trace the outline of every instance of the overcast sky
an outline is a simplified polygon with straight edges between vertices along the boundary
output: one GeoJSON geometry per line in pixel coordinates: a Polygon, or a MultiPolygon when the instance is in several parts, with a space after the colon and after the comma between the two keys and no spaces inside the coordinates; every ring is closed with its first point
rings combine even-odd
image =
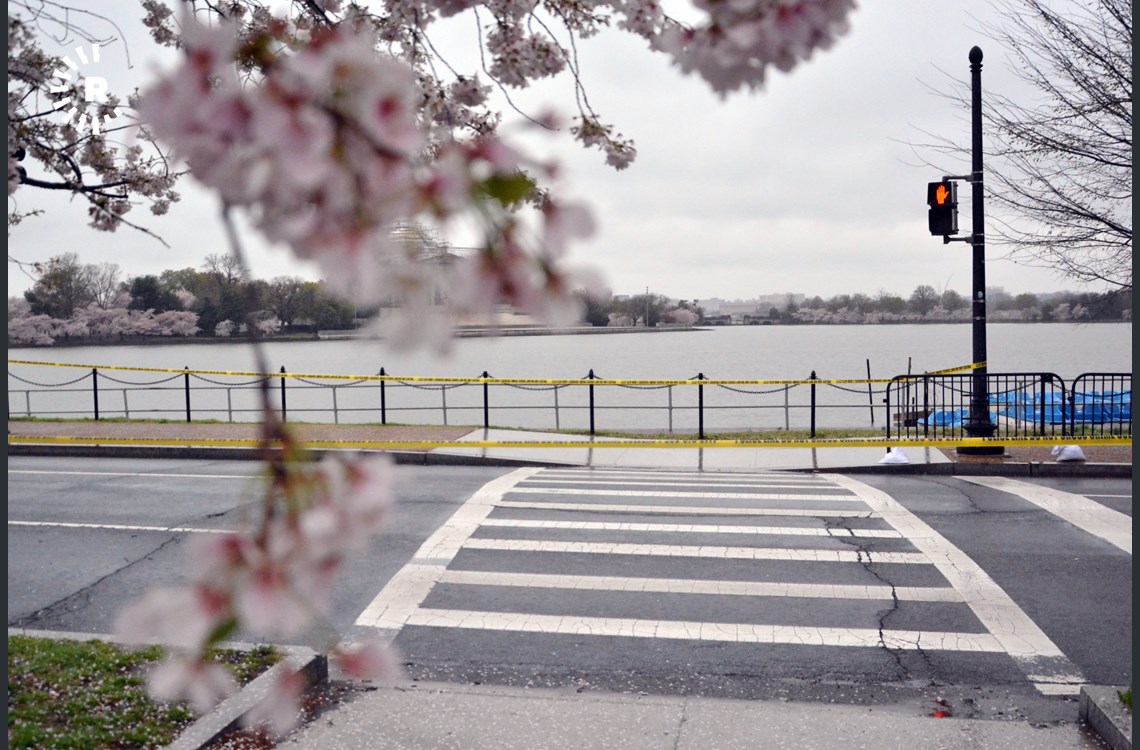
{"type": "MultiPolygon", "coordinates": [[[[558,155],[565,168],[560,193],[590,202],[599,224],[597,236],[576,248],[574,262],[599,268],[615,293],[636,294],[648,290],[673,297],[732,299],[787,292],[821,295],[885,291],[907,296],[921,283],[970,293],[970,250],[963,242],[945,245],[926,230],[925,184],[942,176],[921,161],[939,159],[910,145],[930,141],[924,130],[968,143],[970,126],[964,114],[934,90],[948,90],[951,76],[968,81],[968,50],[976,44],[984,49],[983,90],[1011,94],[1021,90],[1006,66],[1005,52],[981,33],[981,23],[994,17],[986,0],[951,0],[941,3],[864,1],[852,15],[850,33],[789,75],[772,74],[764,91],[718,98],[698,79],[686,77],[635,37],[612,30],[579,45],[584,83],[597,114],[637,143],[639,159],[622,173],[605,166],[601,154],[580,149],[564,135],[527,141],[542,155],[558,155]]],[[[129,276],[200,265],[207,254],[226,251],[214,201],[186,182],[182,186],[184,201],[159,220],[141,207],[130,215],[162,235],[170,248],[127,228],[110,235],[87,228],[83,204],[26,188],[17,193],[19,209],[43,207],[47,213],[9,230],[9,254],[22,261],[41,261],[65,252],[78,252],[87,263],[114,262],[129,276]]],[[[133,69],[127,72],[120,45],[106,48],[99,70],[114,91],[147,79],[155,67],[154,48],[143,38],[134,2],[97,3],[114,17],[130,40],[133,69]]],[[[1013,264],[990,246],[986,282],[1014,293],[1080,288],[1048,271],[1013,264]]],[[[286,252],[251,241],[254,276],[301,275],[315,279],[315,270],[292,261],[286,252]]],[[[568,80],[525,98],[534,107],[549,104],[572,115],[568,80]]],[[[9,295],[21,293],[31,282],[10,264],[9,295]]],[[[970,171],[965,161],[939,165],[959,174],[970,171]]],[[[959,223],[968,231],[968,204],[959,223]]],[[[970,188],[962,184],[959,198],[967,200],[970,188]]],[[[459,246],[470,238],[447,237],[459,246]]]]}

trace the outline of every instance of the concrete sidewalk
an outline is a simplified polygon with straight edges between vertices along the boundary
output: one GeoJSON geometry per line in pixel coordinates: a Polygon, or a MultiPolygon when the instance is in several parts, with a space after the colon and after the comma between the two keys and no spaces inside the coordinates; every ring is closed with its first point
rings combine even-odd
{"type": "Polygon", "coordinates": [[[905,750],[927,749],[1084,750],[1107,747],[1092,728],[1077,722],[1055,726],[1040,726],[996,716],[991,719],[936,718],[931,711],[908,705],[868,706],[576,692],[561,690],[421,683],[369,691],[316,720],[282,741],[279,747],[317,750],[485,748],[500,750],[614,750],[712,750],[718,748],[759,748],[905,750]]]}
{"type": "MultiPolygon", "coordinates": [[[[880,464],[886,452],[885,448],[850,445],[821,447],[748,447],[668,448],[605,447],[618,439],[574,434],[439,426],[345,425],[291,424],[300,441],[332,446],[391,441],[448,443],[441,447],[389,450],[399,463],[436,465],[467,464],[578,466],[699,471],[760,471],[764,470],[949,474],[992,474],[1016,476],[1131,476],[1131,446],[1087,446],[1087,461],[1060,463],[1050,456],[1049,447],[1008,447],[1003,456],[959,456],[952,451],[920,447],[905,447],[906,464],[880,464]],[[546,447],[464,447],[486,441],[542,442],[546,447]]],[[[214,459],[256,459],[252,445],[258,436],[258,424],[242,423],[87,422],[8,422],[9,437],[20,441],[8,444],[9,455],[56,455],[214,459]]]]}

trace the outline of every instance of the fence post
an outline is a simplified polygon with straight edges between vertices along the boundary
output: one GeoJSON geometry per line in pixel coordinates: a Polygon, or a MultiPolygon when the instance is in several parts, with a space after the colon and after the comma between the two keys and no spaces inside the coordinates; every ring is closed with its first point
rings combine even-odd
{"type": "MultiPolygon", "coordinates": [[[[885,434],[888,439],[891,437],[891,425],[892,421],[890,401],[891,389],[893,385],[897,385],[897,381],[892,378],[887,384],[884,390],[884,396],[883,400],[884,406],[884,416],[885,434]]],[[[901,425],[899,428],[901,436],[901,425]]]]}
{"type": "MultiPolygon", "coordinates": [[[[589,422],[590,426],[589,433],[591,436],[595,436],[595,409],[594,386],[591,382],[588,386],[589,404],[589,422]]],[[[596,378],[594,370],[590,369],[586,378],[591,381],[596,378]]]]}
{"type": "Polygon", "coordinates": [[[442,414],[443,426],[448,426],[447,415],[447,407],[446,396],[447,384],[444,382],[441,386],[442,414]]]}
{"type": "Polygon", "coordinates": [[[553,387],[554,401],[554,405],[555,427],[556,431],[560,429],[559,404],[559,393],[560,385],[556,385],[553,387]]]}
{"type": "MultiPolygon", "coordinates": [[[[1076,389],[1070,390],[1065,388],[1065,382],[1061,380],[1061,435],[1072,435],[1076,434],[1076,389]],[[1067,402],[1069,406],[1068,417],[1065,416],[1065,406],[1067,402]]],[[[1076,380],[1072,383],[1076,386],[1076,380]]]]}
{"type": "MultiPolygon", "coordinates": [[[[380,396],[381,418],[381,423],[386,425],[386,394],[385,389],[386,381],[382,379],[380,382],[380,396]]],[[[385,368],[381,367],[379,373],[382,378],[386,377],[385,368]]]]}
{"type": "Polygon", "coordinates": [[[488,372],[484,370],[481,376],[484,380],[482,385],[483,389],[483,421],[485,429],[489,429],[489,405],[488,394],[489,386],[486,379],[490,377],[488,372]]]}
{"type": "Polygon", "coordinates": [[[99,410],[98,385],[97,380],[98,376],[96,368],[92,368],[93,390],[93,398],[94,420],[98,421],[100,419],[99,410]]]}
{"type": "MultiPolygon", "coordinates": [[[[816,436],[816,389],[817,387],[813,381],[810,385],[810,436],[813,440],[816,436]]],[[[818,379],[815,371],[812,370],[808,380],[814,381],[818,379]]]]}
{"type": "MultiPolygon", "coordinates": [[[[698,436],[700,440],[705,440],[704,419],[704,388],[703,384],[698,384],[698,436]]],[[[702,372],[699,372],[696,380],[701,381],[706,379],[702,372]]]]}
{"type": "Polygon", "coordinates": [[[192,422],[191,415],[190,375],[188,366],[184,366],[184,382],[185,408],[186,422],[188,423],[192,422]]]}
{"type": "Polygon", "coordinates": [[[866,361],[867,383],[868,401],[869,405],[870,421],[872,428],[874,425],[875,420],[874,413],[874,405],[872,389],[870,360],[867,357],[866,361]]]}
{"type": "MultiPolygon", "coordinates": [[[[282,422],[287,422],[286,388],[286,377],[281,377],[280,389],[281,409],[281,414],[282,422]]],[[[280,372],[283,376],[286,372],[285,366],[280,366],[280,372]]]]}
{"type": "Polygon", "coordinates": [[[334,424],[339,424],[339,417],[337,395],[337,390],[338,386],[334,385],[331,386],[332,392],[332,397],[334,417],[334,424]]]}
{"type": "Polygon", "coordinates": [[[668,431],[671,435],[674,431],[673,422],[673,385],[667,386],[668,404],[668,431]]]}
{"type": "MultiPolygon", "coordinates": [[[[931,388],[929,376],[925,374],[923,376],[923,400],[921,412],[925,413],[929,411],[933,412],[930,402],[930,392],[931,388]]],[[[923,419],[924,424],[923,433],[924,438],[929,437],[931,420],[929,418],[932,414],[928,414],[923,419]]]]}

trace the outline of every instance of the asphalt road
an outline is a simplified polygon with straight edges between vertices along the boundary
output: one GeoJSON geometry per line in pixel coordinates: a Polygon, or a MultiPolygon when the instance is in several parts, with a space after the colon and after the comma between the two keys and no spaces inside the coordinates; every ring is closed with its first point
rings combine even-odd
{"type": "MultiPolygon", "coordinates": [[[[868,703],[918,701],[953,715],[1050,721],[1071,718],[1077,683],[1131,684],[1131,481],[1110,479],[1024,480],[780,474],[748,475],[474,467],[399,467],[400,501],[385,534],[348,565],[334,599],[333,625],[350,636],[378,632],[394,639],[411,678],[476,683],[553,686],[571,689],[868,703]]],[[[254,509],[257,465],[243,462],[9,457],[8,627],[110,633],[115,612],[147,587],[179,581],[188,529],[233,528],[254,509]]]]}

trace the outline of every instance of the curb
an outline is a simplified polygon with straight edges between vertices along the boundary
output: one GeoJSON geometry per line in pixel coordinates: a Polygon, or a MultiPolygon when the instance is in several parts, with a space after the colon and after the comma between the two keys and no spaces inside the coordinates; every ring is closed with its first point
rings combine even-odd
{"type": "Polygon", "coordinates": [[[1132,478],[1132,465],[1120,463],[1059,463],[1025,462],[989,463],[979,462],[951,462],[935,464],[920,463],[910,464],[888,464],[829,469],[831,473],[860,474],[889,474],[951,476],[994,476],[1029,477],[1132,478]]]}
{"type": "MultiPolygon", "coordinates": [[[[306,679],[308,690],[328,680],[328,658],[308,647],[273,645],[286,656],[282,661],[270,668],[190,725],[168,746],[167,750],[202,750],[224,735],[241,727],[247,715],[267,697],[281,672],[288,668],[301,672],[306,679]]],[[[114,636],[106,634],[8,628],[8,634],[56,640],[88,641],[97,640],[128,648],[138,644],[124,644],[114,636]]],[[[255,645],[247,643],[222,642],[219,647],[241,650],[251,650],[255,645]]]]}
{"type": "MultiPolygon", "coordinates": [[[[845,467],[773,469],[793,473],[899,474],[905,475],[1124,478],[1132,478],[1132,465],[1121,463],[1075,463],[1012,462],[1002,463],[947,462],[949,463],[880,464],[845,467]]],[[[203,460],[257,460],[257,449],[247,448],[120,446],[67,446],[19,444],[8,446],[8,455],[35,456],[150,459],[155,458],[203,460]]],[[[398,465],[443,466],[560,467],[580,465],[558,461],[413,451],[386,451],[398,465]]],[[[313,455],[317,457],[337,451],[313,450],[313,455]]]]}
{"type": "Polygon", "coordinates": [[[278,647],[286,653],[286,658],[263,673],[236,693],[225,700],[182,732],[176,740],[167,746],[168,750],[200,750],[229,732],[243,727],[246,716],[269,695],[280,674],[288,668],[302,673],[306,679],[307,689],[326,681],[328,677],[327,658],[306,647],[278,647]]]}
{"type": "Polygon", "coordinates": [[[1132,712],[1126,708],[1119,698],[1119,693],[1127,689],[1122,687],[1085,685],[1081,687],[1079,699],[1079,718],[1090,726],[1109,746],[1112,750],[1132,750],[1132,712]]]}

